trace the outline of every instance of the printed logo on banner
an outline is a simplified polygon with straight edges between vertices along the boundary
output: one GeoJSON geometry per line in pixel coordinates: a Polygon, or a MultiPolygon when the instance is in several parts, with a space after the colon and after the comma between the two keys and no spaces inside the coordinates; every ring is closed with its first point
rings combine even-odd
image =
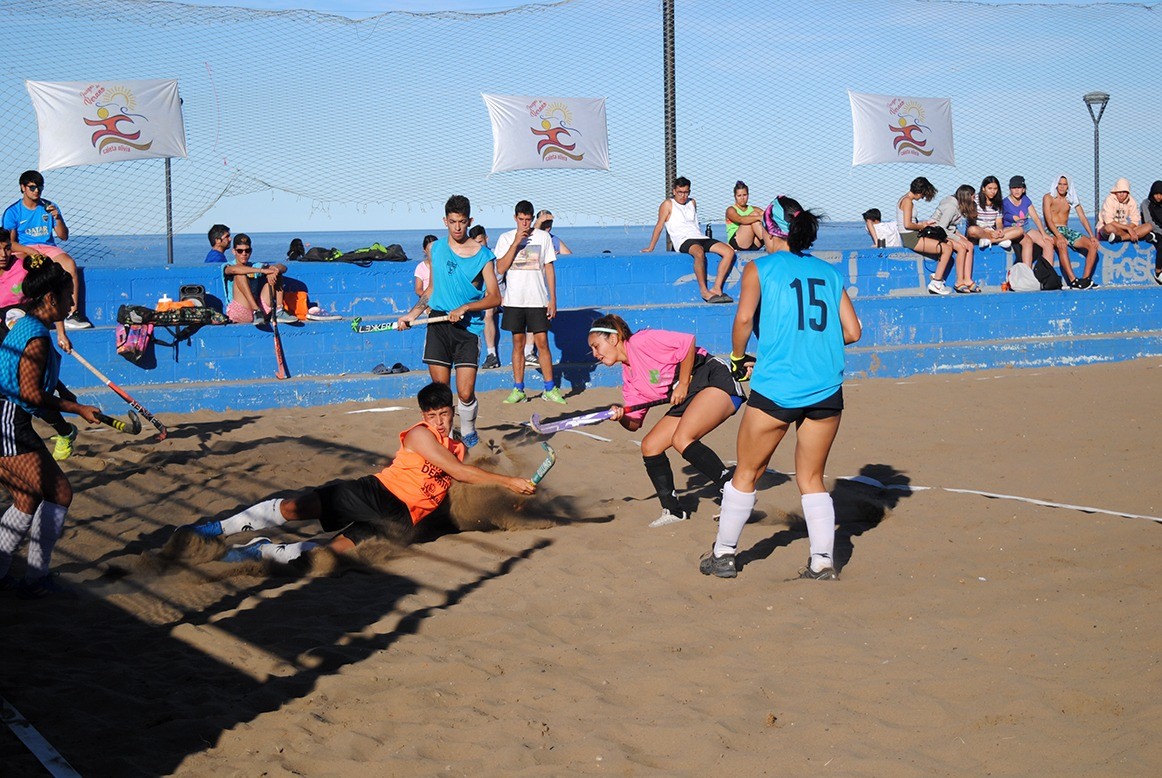
{"type": "Polygon", "coordinates": [[[889,124],[888,129],[893,135],[892,142],[898,156],[902,158],[912,156],[932,156],[933,149],[927,149],[928,141],[923,134],[931,128],[924,124],[925,114],[923,107],[917,101],[906,101],[900,98],[894,98],[888,105],[889,114],[895,118],[896,125],[889,124]]]}
{"type": "Polygon", "coordinates": [[[563,102],[555,102],[551,104],[537,98],[527,106],[531,118],[539,119],[539,126],[529,127],[532,136],[539,138],[536,149],[544,161],[572,159],[579,162],[584,159],[584,152],[575,153],[578,144],[569,142],[574,132],[580,134],[576,128],[568,126],[572,123],[572,114],[567,104],[563,102]]]}
{"type": "Polygon", "coordinates": [[[137,119],[148,123],[148,116],[134,112],[136,102],[132,90],[123,86],[107,87],[101,84],[91,84],[80,93],[87,113],[91,111],[94,118],[82,117],[85,125],[98,128],[91,134],[91,144],[101,154],[134,150],[144,151],[152,147],[153,141],[141,142],[141,131],[137,129],[137,119]]]}

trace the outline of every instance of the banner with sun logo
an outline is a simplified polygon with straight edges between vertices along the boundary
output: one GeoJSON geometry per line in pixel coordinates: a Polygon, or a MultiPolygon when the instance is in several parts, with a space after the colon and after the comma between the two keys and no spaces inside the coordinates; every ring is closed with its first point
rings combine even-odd
{"type": "Polygon", "coordinates": [[[955,166],[954,156],[951,100],[942,98],[928,98],[856,93],[849,90],[853,124],[853,165],[906,162],[955,166]]]}
{"type": "Polygon", "coordinates": [[[493,136],[493,172],[527,169],[609,169],[605,98],[570,98],[481,94],[490,114],[493,136]]]}
{"type": "Polygon", "coordinates": [[[37,116],[39,139],[39,167],[41,171],[65,167],[150,158],[187,157],[186,140],[177,79],[159,80],[52,82],[25,81],[37,116]]]}

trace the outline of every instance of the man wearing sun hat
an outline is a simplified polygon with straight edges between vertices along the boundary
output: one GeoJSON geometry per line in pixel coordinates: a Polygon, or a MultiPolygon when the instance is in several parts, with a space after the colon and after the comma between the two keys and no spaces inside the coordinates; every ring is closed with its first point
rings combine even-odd
{"type": "Polygon", "coordinates": [[[1154,243],[1154,236],[1149,225],[1142,224],[1138,202],[1130,195],[1130,182],[1125,178],[1118,178],[1103,203],[1099,217],[1099,234],[1102,239],[1114,243],[1124,240],[1135,242],[1144,239],[1154,243]]]}

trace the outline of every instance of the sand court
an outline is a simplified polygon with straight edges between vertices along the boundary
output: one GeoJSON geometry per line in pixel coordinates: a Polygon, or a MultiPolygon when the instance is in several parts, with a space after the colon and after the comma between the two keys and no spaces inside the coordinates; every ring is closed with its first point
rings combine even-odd
{"type": "MultiPolygon", "coordinates": [[[[537,496],[523,502],[491,489],[457,488],[445,520],[466,532],[429,531],[419,544],[368,543],[352,561],[315,552],[300,570],[220,563],[218,541],[175,543],[172,528],[204,516],[223,516],[278,491],[364,475],[384,466],[416,412],[349,414],[373,407],[414,406],[412,399],[324,408],[167,417],[171,437],[162,443],[100,430],[83,432],[76,456],[65,464],[78,494],[54,563],[80,598],[29,603],[3,596],[0,691],[82,775],[560,775],[686,775],[722,768],[753,776],[815,769],[840,775],[1155,775],[1162,769],[1158,568],[1162,495],[1157,476],[1162,424],[1152,402],[1162,378],[1157,358],[1119,364],[854,381],[846,386],[847,409],[826,473],[837,504],[839,583],[794,580],[808,553],[788,439],[776,453],[740,545],[740,575],[729,581],[699,575],[696,562],[715,537],[713,493],[677,455],[670,457],[694,519],[654,530],[645,526],[658,514],[634,435],[609,422],[551,438],[559,460],[537,496]],[[1109,511],[1105,514],[971,493],[984,492],[1109,511]]],[[[501,391],[481,395],[481,454],[497,468],[531,475],[545,452],[523,425],[544,403],[503,406],[501,391]]],[[[6,728],[0,728],[0,759],[19,774],[36,774],[37,763],[6,728]]],[[[617,390],[595,389],[570,398],[569,412],[618,401],[617,390]]],[[[706,439],[726,460],[733,460],[736,420],[706,439]]],[[[281,533],[280,540],[310,536],[309,524],[281,533]]]]}

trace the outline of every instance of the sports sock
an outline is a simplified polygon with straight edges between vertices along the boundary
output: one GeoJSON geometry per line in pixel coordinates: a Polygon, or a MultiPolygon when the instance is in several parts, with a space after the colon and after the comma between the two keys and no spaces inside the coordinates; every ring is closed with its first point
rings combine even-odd
{"type": "Polygon", "coordinates": [[[492,347],[487,347],[486,350],[487,355],[492,356],[496,356],[497,352],[496,348],[492,347]]]}
{"type": "Polygon", "coordinates": [[[756,501],[756,492],[745,493],[736,489],[731,481],[724,485],[719,525],[713,552],[717,556],[735,553],[742,530],[749,519],[756,501]]]}
{"type": "Polygon", "coordinates": [[[285,563],[291,562],[319,545],[316,541],[303,541],[301,542],[263,545],[260,549],[261,556],[265,559],[285,563]]]}
{"type": "Polygon", "coordinates": [[[29,536],[27,559],[28,564],[25,576],[26,582],[35,582],[47,576],[52,552],[60,536],[68,509],[64,506],[44,500],[33,515],[29,536]]]}
{"type": "Polygon", "coordinates": [[[554,389],[556,385],[554,380],[545,380],[544,383],[544,391],[548,392],[554,389]]]}
{"type": "Polygon", "coordinates": [[[223,535],[228,535],[240,532],[280,526],[286,521],[281,512],[282,498],[265,500],[226,519],[221,522],[223,535]]]}
{"type": "Polygon", "coordinates": [[[675,515],[680,515],[682,510],[676,495],[673,475],[668,458],[665,453],[653,456],[644,456],[643,460],[647,474],[651,481],[663,508],[668,510],[675,515]]]}
{"type": "Polygon", "coordinates": [[[533,354],[534,346],[532,345],[526,345],[524,348],[524,356],[526,360],[532,358],[533,354]]]}
{"type": "Polygon", "coordinates": [[[7,574],[11,563],[12,555],[29,530],[34,516],[19,510],[13,504],[0,518],[0,579],[7,574]]]}
{"type": "Polygon", "coordinates": [[[478,411],[478,401],[474,398],[471,404],[466,404],[461,400],[457,400],[458,409],[460,416],[460,427],[461,437],[463,438],[476,433],[476,428],[475,424],[478,411]]]}
{"type": "Polygon", "coordinates": [[[522,393],[525,389],[525,382],[513,382],[514,389],[520,390],[522,393]]]}
{"type": "Polygon", "coordinates": [[[689,444],[682,453],[683,458],[717,485],[722,485],[725,481],[728,470],[718,455],[698,439],[689,444]]]}
{"type": "Polygon", "coordinates": [[[811,568],[815,573],[827,566],[833,566],[833,558],[835,531],[835,516],[833,500],[828,492],[801,495],[801,502],[808,531],[811,557],[811,568]]]}

